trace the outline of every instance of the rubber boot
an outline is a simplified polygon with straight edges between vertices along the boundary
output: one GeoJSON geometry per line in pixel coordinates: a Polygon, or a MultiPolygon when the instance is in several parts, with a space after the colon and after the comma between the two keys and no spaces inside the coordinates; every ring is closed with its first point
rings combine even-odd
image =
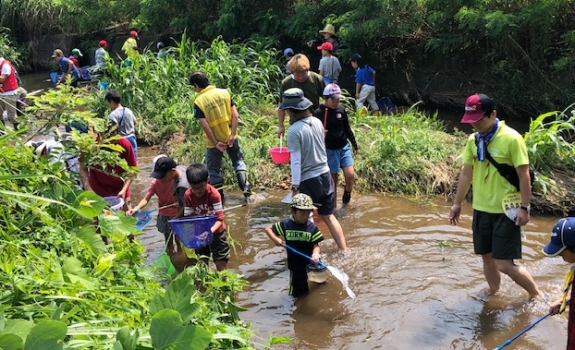
{"type": "Polygon", "coordinates": [[[224,192],[223,187],[223,183],[219,182],[221,183],[216,183],[211,185],[216,188],[220,194],[222,203],[222,205],[224,204],[225,200],[224,192]]]}
{"type": "Polygon", "coordinates": [[[235,173],[238,181],[239,186],[241,189],[246,199],[252,195],[250,188],[250,186],[247,180],[246,171],[239,171],[235,173]]]}

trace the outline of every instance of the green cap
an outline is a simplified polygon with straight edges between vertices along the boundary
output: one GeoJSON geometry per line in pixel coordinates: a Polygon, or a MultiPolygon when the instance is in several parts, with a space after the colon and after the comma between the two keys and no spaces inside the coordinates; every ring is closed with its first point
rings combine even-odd
{"type": "Polygon", "coordinates": [[[290,203],[291,208],[303,210],[312,210],[317,208],[313,205],[313,201],[311,197],[305,194],[301,193],[299,193],[292,198],[291,205],[290,203]]]}

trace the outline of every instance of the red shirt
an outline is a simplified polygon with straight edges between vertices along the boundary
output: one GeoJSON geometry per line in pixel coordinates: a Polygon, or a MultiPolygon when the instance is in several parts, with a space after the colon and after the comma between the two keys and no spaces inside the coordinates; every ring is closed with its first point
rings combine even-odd
{"type": "Polygon", "coordinates": [[[174,181],[164,182],[157,179],[153,179],[145,196],[153,197],[151,196],[156,195],[158,198],[158,207],[162,207],[176,203],[174,206],[167,208],[159,210],[159,214],[165,216],[172,217],[178,215],[178,210],[177,199],[174,190],[174,181]]]}
{"type": "Polygon", "coordinates": [[[71,61],[72,61],[74,65],[78,68],[80,68],[78,60],[73,56],[71,56],[67,58],[71,61]]]}
{"type": "Polygon", "coordinates": [[[222,222],[220,229],[216,233],[220,233],[224,231],[226,227],[224,220],[224,215],[220,193],[212,185],[208,184],[205,194],[201,197],[197,197],[190,188],[185,192],[184,199],[184,215],[187,217],[192,217],[208,215],[217,215],[217,220],[222,222]]]}
{"type": "MultiPolygon", "coordinates": [[[[120,175],[125,172],[121,167],[117,166],[115,167],[107,166],[105,172],[103,172],[101,166],[95,166],[88,170],[88,177],[89,185],[95,193],[102,197],[113,196],[117,196],[123,187],[124,185],[124,180],[117,176],[112,174],[112,173],[120,175]]],[[[120,158],[125,159],[129,166],[137,166],[137,161],[132,147],[129,141],[123,138],[116,140],[115,143],[121,146],[124,150],[119,156],[120,158]]],[[[126,198],[132,196],[129,187],[126,194],[126,198]]]]}

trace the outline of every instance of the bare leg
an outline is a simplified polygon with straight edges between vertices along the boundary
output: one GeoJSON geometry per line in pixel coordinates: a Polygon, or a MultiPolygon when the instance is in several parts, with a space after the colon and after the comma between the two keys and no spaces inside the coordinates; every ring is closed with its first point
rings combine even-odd
{"type": "Polygon", "coordinates": [[[328,215],[319,215],[322,220],[324,221],[341,252],[346,252],[347,248],[346,241],[340,224],[333,214],[328,215]]]}
{"type": "Polygon", "coordinates": [[[515,264],[513,260],[499,260],[494,259],[496,265],[498,270],[503,273],[507,275],[517,284],[527,291],[531,297],[538,297],[542,294],[532,277],[527,270],[523,267],[515,264]]]}
{"type": "Polygon", "coordinates": [[[337,206],[337,192],[339,177],[339,173],[333,173],[331,174],[334,185],[334,196],[335,200],[334,201],[334,205],[333,210],[336,210],[337,206]]]}
{"type": "Polygon", "coordinates": [[[501,276],[496,264],[496,261],[492,257],[492,253],[482,255],[483,262],[483,266],[484,274],[490,289],[491,293],[495,293],[499,290],[500,286],[501,276]]]}
{"type": "Polygon", "coordinates": [[[353,166],[350,166],[343,168],[344,177],[345,181],[345,190],[349,192],[352,192],[354,184],[354,168],[353,166]]]}

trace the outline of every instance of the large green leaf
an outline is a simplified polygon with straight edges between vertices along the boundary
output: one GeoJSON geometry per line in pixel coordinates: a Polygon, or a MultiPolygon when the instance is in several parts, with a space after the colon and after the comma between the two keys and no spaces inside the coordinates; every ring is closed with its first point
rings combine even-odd
{"type": "Polygon", "coordinates": [[[175,343],[175,350],[202,350],[206,349],[209,345],[211,341],[212,336],[210,332],[201,327],[192,325],[189,325],[185,327],[184,331],[180,337],[175,343]]]}
{"type": "Polygon", "coordinates": [[[96,228],[90,224],[88,225],[84,225],[76,234],[77,238],[81,240],[85,245],[89,252],[94,256],[98,256],[107,252],[106,247],[102,239],[102,236],[96,233],[96,228]]]}
{"type": "Polygon", "coordinates": [[[153,315],[164,309],[173,309],[180,313],[184,324],[188,323],[194,315],[198,313],[200,309],[199,305],[191,302],[191,298],[194,291],[191,278],[188,274],[182,273],[170,283],[164,296],[155,295],[150,302],[150,310],[153,315]]]}
{"type": "Polygon", "coordinates": [[[180,337],[184,331],[183,322],[181,316],[177,311],[169,309],[164,309],[155,314],[152,318],[150,329],[150,334],[154,348],[159,350],[170,348],[180,337]]]}
{"type": "Polygon", "coordinates": [[[136,348],[139,335],[137,329],[134,334],[135,335],[131,335],[129,327],[123,327],[117,332],[116,336],[117,342],[119,342],[122,350],[135,350],[136,348]]]}
{"type": "Polygon", "coordinates": [[[90,279],[82,265],[81,261],[73,257],[66,257],[63,262],[62,270],[71,283],[75,283],[78,282],[83,285],[87,289],[94,290],[94,283],[90,279]]]}
{"type": "Polygon", "coordinates": [[[24,342],[26,339],[31,330],[34,326],[34,322],[28,320],[16,319],[9,319],[6,321],[6,325],[3,331],[3,333],[9,334],[8,333],[14,334],[20,337],[24,342]]]}
{"type": "Polygon", "coordinates": [[[0,349],[5,350],[20,350],[24,349],[24,343],[22,339],[17,335],[10,333],[6,334],[0,334],[0,349]]]}
{"type": "Polygon", "coordinates": [[[93,218],[101,214],[104,209],[108,207],[108,205],[104,199],[92,191],[84,191],[78,196],[76,201],[74,204],[83,215],[88,217],[93,218]]]}
{"type": "Polygon", "coordinates": [[[46,320],[37,324],[31,331],[26,340],[24,350],[59,350],[63,349],[63,339],[66,337],[67,327],[63,322],[51,320],[46,320]]]}

